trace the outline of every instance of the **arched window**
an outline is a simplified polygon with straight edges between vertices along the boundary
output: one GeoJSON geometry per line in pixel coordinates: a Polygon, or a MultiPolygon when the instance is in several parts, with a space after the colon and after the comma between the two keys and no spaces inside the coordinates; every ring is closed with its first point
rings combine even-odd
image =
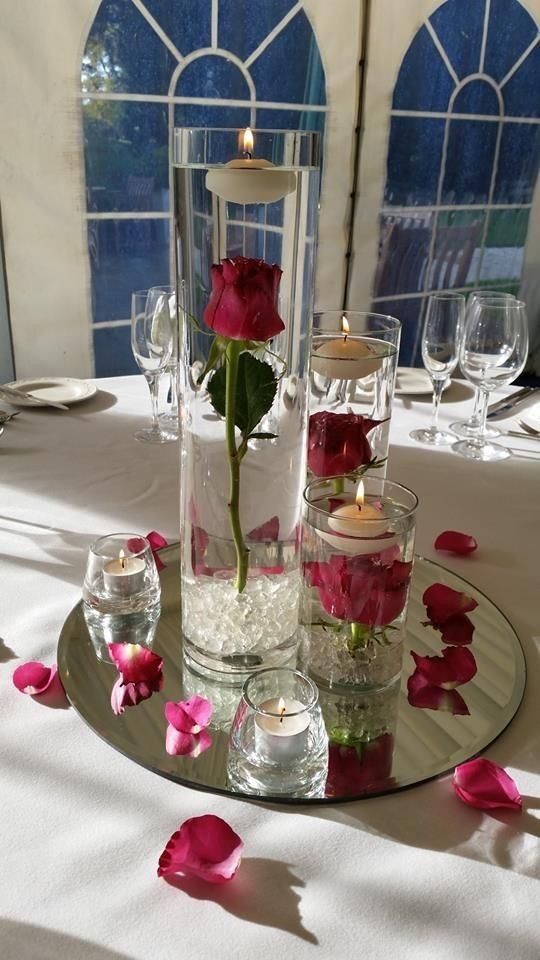
{"type": "Polygon", "coordinates": [[[378,265],[374,286],[374,309],[397,314],[403,323],[401,363],[420,363],[420,334],[426,297],[430,291],[484,286],[514,292],[519,288],[529,217],[540,157],[540,48],[537,24],[518,0],[447,0],[429,16],[414,37],[401,64],[393,95],[378,265]]]}
{"type": "Polygon", "coordinates": [[[130,295],[133,290],[168,281],[170,265],[171,210],[169,153],[173,126],[248,126],[323,130],[326,111],[325,77],[315,36],[301,4],[292,0],[195,0],[102,0],[88,36],[82,63],[82,85],[89,257],[91,268],[93,329],[96,376],[135,372],[129,337],[130,295]]]}

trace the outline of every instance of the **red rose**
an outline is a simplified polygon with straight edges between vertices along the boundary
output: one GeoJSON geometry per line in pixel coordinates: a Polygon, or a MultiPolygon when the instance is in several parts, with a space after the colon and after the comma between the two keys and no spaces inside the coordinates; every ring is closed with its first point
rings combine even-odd
{"type": "Polygon", "coordinates": [[[308,456],[308,467],[315,476],[335,476],[348,473],[369,462],[372,458],[372,452],[366,434],[382,422],[355,414],[339,414],[326,411],[321,411],[310,416],[309,421],[308,456]]]}
{"type": "Polygon", "coordinates": [[[264,260],[238,257],[230,259],[225,259],[218,265],[214,264],[211,269],[212,291],[209,302],[204,312],[204,322],[219,335],[235,340],[251,340],[261,342],[275,336],[285,329],[284,325],[277,311],[277,300],[282,270],[276,265],[267,264],[264,260]]]}
{"type": "Polygon", "coordinates": [[[372,741],[352,746],[330,742],[328,772],[324,796],[337,798],[388,789],[393,785],[394,780],[390,777],[392,766],[394,739],[390,733],[384,733],[372,741]]]}
{"type": "Polygon", "coordinates": [[[386,626],[399,616],[405,607],[412,563],[397,560],[385,567],[368,556],[346,557],[333,555],[328,562],[314,562],[305,564],[304,570],[307,581],[318,590],[320,601],[325,611],[336,619],[360,623],[369,627],[386,626]]]}

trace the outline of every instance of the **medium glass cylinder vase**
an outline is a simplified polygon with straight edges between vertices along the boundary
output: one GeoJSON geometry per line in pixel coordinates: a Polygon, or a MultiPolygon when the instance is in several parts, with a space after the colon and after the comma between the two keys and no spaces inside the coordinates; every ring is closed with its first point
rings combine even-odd
{"type": "Polygon", "coordinates": [[[182,619],[185,653],[199,669],[241,679],[255,670],[285,664],[296,649],[301,576],[299,548],[302,492],[306,468],[308,379],[319,180],[319,136],[311,132],[294,132],[179,129],[175,131],[174,170],[178,281],[184,285],[185,322],[180,354],[182,619]]]}

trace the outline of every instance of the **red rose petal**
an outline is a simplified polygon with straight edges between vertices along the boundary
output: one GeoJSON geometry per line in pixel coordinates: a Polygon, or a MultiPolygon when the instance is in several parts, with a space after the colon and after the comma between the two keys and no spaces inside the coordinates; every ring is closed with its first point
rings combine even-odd
{"type": "Polygon", "coordinates": [[[423,602],[427,609],[428,618],[435,625],[445,623],[450,617],[473,611],[478,605],[477,601],[471,597],[441,583],[434,583],[423,593],[423,602]]]}
{"type": "Polygon", "coordinates": [[[476,661],[471,651],[464,647],[448,647],[443,649],[441,657],[429,656],[423,657],[411,651],[417,669],[431,685],[442,687],[447,690],[467,683],[474,677],[477,671],[476,661]]]}
{"type": "Polygon", "coordinates": [[[180,829],[171,836],[159,860],[158,873],[160,877],[179,872],[197,877],[212,883],[225,883],[233,878],[239,866],[244,845],[241,839],[223,819],[213,815],[205,815],[198,817],[190,818],[181,825],[180,829]]]}
{"type": "Polygon", "coordinates": [[[111,706],[115,715],[122,715],[126,707],[136,706],[142,701],[150,698],[153,694],[161,689],[163,682],[163,676],[160,671],[157,676],[148,681],[129,682],[125,683],[121,674],[118,677],[111,691],[111,706]]]}
{"type": "Polygon", "coordinates": [[[18,666],[13,673],[12,678],[13,683],[20,692],[33,696],[44,693],[50,686],[56,674],[57,670],[56,665],[48,667],[40,662],[31,661],[18,666]]]}
{"type": "Polygon", "coordinates": [[[124,643],[112,643],[107,646],[113,661],[123,678],[124,683],[148,681],[156,677],[162,671],[163,660],[143,645],[124,643]]]}
{"type": "Polygon", "coordinates": [[[447,690],[432,684],[418,668],[410,677],[407,684],[409,704],[414,707],[449,712],[455,715],[469,715],[470,712],[462,696],[455,690],[447,690]]]}
{"type": "Polygon", "coordinates": [[[453,553],[460,555],[466,555],[471,553],[477,549],[478,543],[473,536],[455,531],[445,531],[436,538],[434,545],[435,549],[453,553]]]}
{"type": "Polygon", "coordinates": [[[175,702],[167,702],[164,709],[166,718],[169,724],[182,733],[191,734],[196,734],[209,724],[213,708],[211,702],[205,698],[195,695],[185,701],[175,702]]]}
{"type": "Polygon", "coordinates": [[[271,518],[260,526],[255,528],[247,534],[247,538],[250,540],[262,542],[263,541],[276,541],[279,536],[279,517],[276,515],[271,518]]]}
{"type": "Polygon", "coordinates": [[[456,793],[461,800],[474,807],[488,810],[502,807],[513,810],[521,810],[522,802],[518,788],[515,782],[503,768],[488,759],[478,758],[462,764],[456,767],[453,778],[453,785],[456,793]]]}
{"type": "Polygon", "coordinates": [[[472,643],[474,631],[474,625],[467,616],[464,614],[451,617],[440,627],[442,641],[447,644],[464,646],[472,643]]]}
{"type": "Polygon", "coordinates": [[[166,752],[170,755],[185,755],[195,758],[210,747],[212,744],[212,738],[208,731],[204,729],[197,733],[187,733],[178,730],[169,723],[166,733],[166,752]]]}

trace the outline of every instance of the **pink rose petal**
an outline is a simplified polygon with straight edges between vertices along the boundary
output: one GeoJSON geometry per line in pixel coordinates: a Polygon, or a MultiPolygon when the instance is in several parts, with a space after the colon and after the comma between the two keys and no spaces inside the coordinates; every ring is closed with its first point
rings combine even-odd
{"type": "Polygon", "coordinates": [[[204,729],[197,733],[187,733],[178,730],[169,723],[166,733],[166,752],[170,755],[185,755],[195,758],[210,747],[212,744],[212,736],[204,729]]]}
{"type": "Polygon", "coordinates": [[[125,707],[135,706],[144,700],[149,699],[153,694],[161,689],[163,684],[163,675],[161,672],[149,681],[141,681],[124,683],[121,673],[118,677],[111,691],[111,707],[116,716],[124,713],[125,707]]]}
{"type": "Polygon", "coordinates": [[[125,643],[112,643],[107,646],[113,662],[123,677],[124,683],[146,681],[152,680],[161,672],[164,660],[142,645],[125,643]]]}
{"type": "Polygon", "coordinates": [[[447,530],[440,534],[436,539],[434,545],[435,549],[460,555],[466,555],[475,551],[478,546],[477,541],[470,535],[454,531],[447,530]]]}
{"type": "Polygon", "coordinates": [[[479,604],[471,597],[441,583],[434,583],[423,593],[423,602],[426,607],[429,620],[436,626],[444,623],[451,617],[473,611],[479,604]]]}
{"type": "Polygon", "coordinates": [[[174,702],[167,702],[165,705],[165,715],[168,723],[181,732],[189,734],[196,734],[209,724],[213,708],[211,702],[205,698],[195,695],[186,701],[174,702]]]}
{"type": "Polygon", "coordinates": [[[478,758],[462,764],[456,767],[453,778],[453,784],[456,794],[463,802],[480,809],[486,809],[505,808],[513,810],[521,810],[522,802],[518,788],[515,782],[504,769],[495,763],[485,758],[478,758]]]}
{"type": "MultiPolygon", "coordinates": [[[[156,531],[152,531],[145,536],[150,546],[158,572],[165,568],[165,564],[161,559],[157,551],[169,545],[168,541],[160,534],[156,531]]],[[[139,553],[145,546],[143,538],[131,538],[127,543],[128,549],[135,554],[139,553]]]]}
{"type": "Polygon", "coordinates": [[[18,690],[23,693],[34,696],[44,693],[49,687],[53,681],[57,671],[56,665],[48,667],[40,662],[32,661],[20,665],[14,670],[12,677],[13,683],[18,690]]]}
{"type": "Polygon", "coordinates": [[[464,647],[448,647],[443,649],[441,657],[431,656],[423,657],[411,651],[417,669],[431,684],[442,687],[447,690],[467,683],[474,677],[477,671],[476,661],[471,651],[464,647]]]}
{"type": "Polygon", "coordinates": [[[410,677],[407,684],[409,704],[414,707],[449,712],[455,715],[469,715],[470,712],[462,696],[455,690],[449,690],[431,684],[429,680],[417,669],[410,677]]]}
{"type": "Polygon", "coordinates": [[[241,839],[223,819],[213,815],[204,815],[186,820],[177,832],[172,835],[159,859],[158,873],[160,877],[179,872],[191,876],[195,876],[212,883],[225,883],[233,878],[239,866],[244,845],[241,839]]]}

